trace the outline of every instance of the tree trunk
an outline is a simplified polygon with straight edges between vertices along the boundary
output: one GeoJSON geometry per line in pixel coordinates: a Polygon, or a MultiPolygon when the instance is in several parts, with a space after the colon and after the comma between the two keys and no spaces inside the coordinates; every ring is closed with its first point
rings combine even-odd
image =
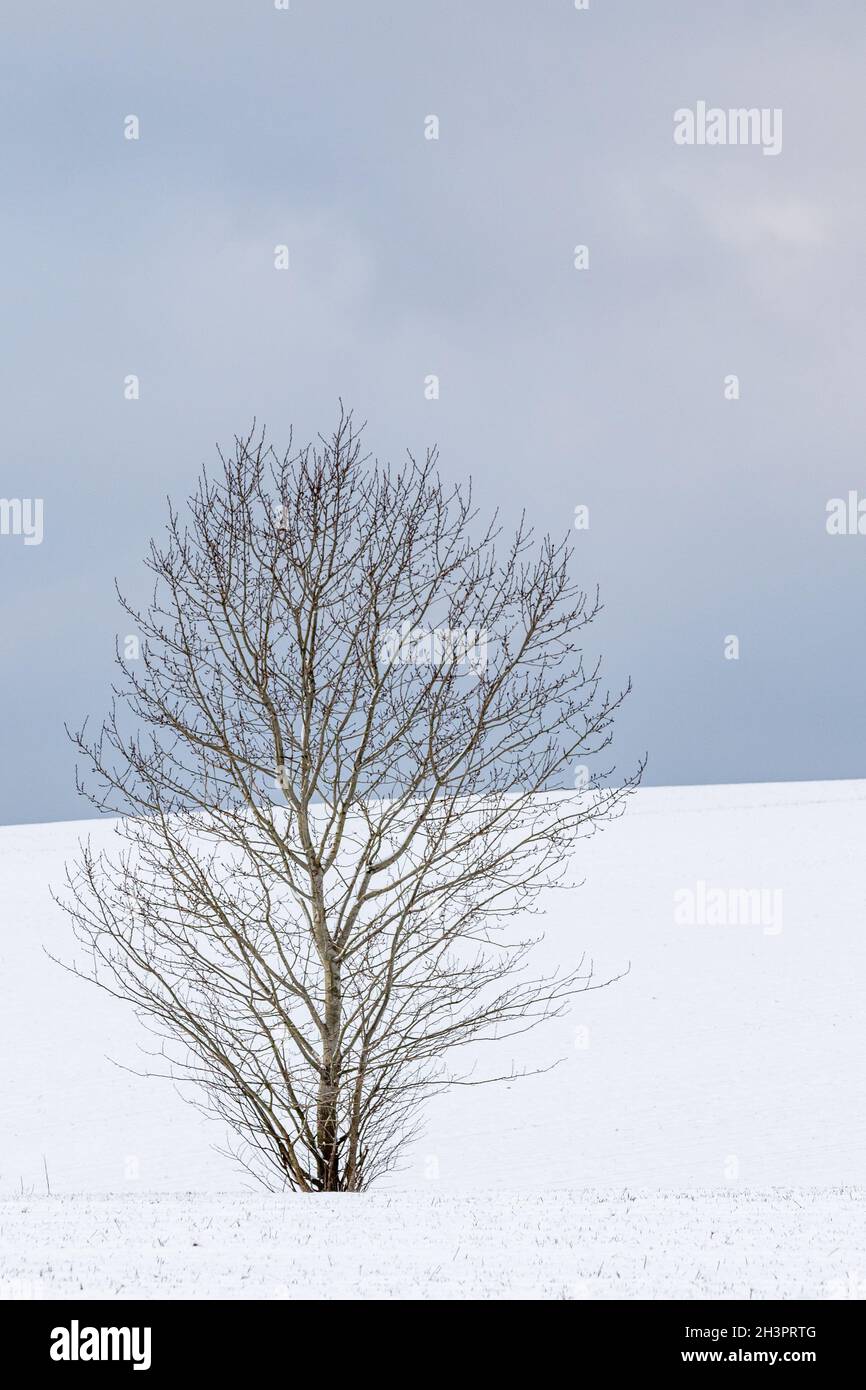
{"type": "Polygon", "coordinates": [[[325,963],[325,992],[323,1056],[322,1074],[319,1086],[317,1116],[318,1172],[321,1191],[341,1191],[339,1166],[338,1133],[338,1103],[340,1076],[339,1041],[342,1009],[341,986],[339,965],[330,954],[325,963]]]}

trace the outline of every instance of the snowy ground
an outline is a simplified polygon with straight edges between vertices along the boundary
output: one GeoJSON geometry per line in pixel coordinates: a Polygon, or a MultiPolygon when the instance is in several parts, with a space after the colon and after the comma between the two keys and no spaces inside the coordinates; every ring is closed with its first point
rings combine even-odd
{"type": "Polygon", "coordinates": [[[430,1196],[389,1193],[359,1197],[169,1196],[5,1199],[0,1204],[3,1249],[18,1252],[6,1259],[0,1293],[6,1297],[87,1298],[163,1297],[520,1299],[677,1298],[862,1298],[866,1293],[866,1193],[852,1191],[779,1191],[661,1195],[560,1191],[548,1195],[430,1196]]]}
{"type": "Polygon", "coordinates": [[[854,1189],[866,1185],[866,1070],[863,1066],[863,1020],[866,782],[648,789],[635,796],[624,819],[581,847],[575,870],[586,886],[550,898],[533,925],[546,932],[538,963],[571,967],[586,949],[601,977],[631,971],[613,987],[579,997],[570,1016],[512,1042],[504,1056],[486,1056],[496,1071],[565,1059],[548,1074],[490,1088],[463,1088],[433,1102],[423,1137],[377,1191],[360,1199],[251,1199],[246,1176],[212,1148],[226,1136],[161,1082],[140,1080],[107,1059],[136,1067],[139,1026],[127,1009],[59,970],[42,952],[71,955],[70,928],[49,897],[82,832],[108,844],[111,825],[91,823],[0,828],[0,966],[4,1003],[0,1018],[0,1196],[13,1199],[0,1208],[6,1279],[60,1279],[64,1288],[158,1290],[158,1270],[169,1268],[177,1291],[236,1292],[311,1283],[320,1239],[358,1293],[387,1282],[419,1293],[560,1291],[586,1280],[592,1294],[793,1293],[866,1280],[862,1220],[854,1189]],[[676,918],[684,892],[764,893],[768,911],[749,925],[686,924],[676,918]],[[158,1266],[160,1246],[137,1238],[159,1228],[174,1257],[158,1266]],[[626,1203],[622,1190],[646,1194],[626,1203]]]}

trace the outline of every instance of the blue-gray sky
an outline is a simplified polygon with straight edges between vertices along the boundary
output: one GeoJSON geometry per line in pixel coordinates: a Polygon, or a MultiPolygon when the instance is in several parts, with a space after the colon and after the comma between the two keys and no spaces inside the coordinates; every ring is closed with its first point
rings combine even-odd
{"type": "Polygon", "coordinates": [[[368,446],[384,458],[438,443],[446,476],[474,476],[480,501],[559,533],[571,528],[576,504],[590,506],[590,529],[577,534],[579,576],[601,584],[606,608],[592,635],[614,683],[630,671],[636,688],[619,722],[618,765],[649,750],[648,782],[659,784],[866,776],[864,594],[866,535],[828,536],[826,501],[866,487],[864,192],[866,13],[856,0],[733,0],[725,5],[601,0],[578,12],[571,0],[292,1],[287,13],[265,0],[5,2],[0,57],[2,498],[44,498],[44,543],[1,535],[0,822],[39,821],[89,814],[76,797],[63,724],[105,712],[117,618],[112,579],[134,589],[149,536],[163,525],[165,493],[183,497],[200,465],[258,416],[278,444],[294,422],[297,440],[330,426],[339,395],[368,421],[368,446]],[[673,111],[697,105],[782,109],[783,149],[771,158],[754,146],[676,146],[673,111]],[[274,269],[275,245],[290,247],[290,270],[274,269]],[[140,400],[123,399],[128,374],[140,377],[140,400]],[[574,269],[575,245],[589,246],[589,270],[574,269]],[[739,636],[740,660],[724,659],[727,635],[739,636]],[[427,375],[439,375],[440,399],[424,399],[427,375]],[[124,119],[139,117],[140,140],[124,139],[124,119]],[[724,399],[727,375],[739,376],[740,399],[724,399]],[[439,117],[439,140],[425,140],[426,116],[439,117]]]}

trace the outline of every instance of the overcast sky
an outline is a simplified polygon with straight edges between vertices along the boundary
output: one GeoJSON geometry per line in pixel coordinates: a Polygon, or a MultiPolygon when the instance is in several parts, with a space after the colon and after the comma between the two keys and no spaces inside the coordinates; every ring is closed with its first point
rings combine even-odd
{"type": "Polygon", "coordinates": [[[329,428],[339,395],[368,421],[367,446],[384,458],[438,443],[446,477],[473,476],[480,501],[560,534],[572,528],[576,504],[589,506],[590,529],[575,534],[579,578],[601,585],[606,608],[591,637],[615,683],[631,672],[635,690],[618,726],[617,763],[625,770],[646,749],[650,784],[865,777],[866,535],[828,536],[827,500],[866,488],[865,11],[859,2],[594,0],[583,13],[569,0],[293,0],[287,13],[268,0],[44,3],[4,0],[0,53],[2,498],[44,498],[43,543],[1,534],[0,822],[52,820],[90,814],[76,796],[64,724],[102,716],[108,701],[114,633],[126,633],[113,599],[113,579],[134,590],[149,537],[162,526],[166,494],[185,496],[201,463],[258,417],[276,443],[329,428]],[[759,145],[676,145],[674,111],[707,107],[781,110],[782,150],[767,156],[759,145]],[[289,246],[290,270],[274,269],[274,246],[289,246]],[[574,268],[574,246],[589,246],[589,269],[574,268]],[[124,379],[139,377],[140,399],[124,400],[124,379]],[[139,117],[140,139],[124,138],[127,116],[139,117]],[[439,400],[424,398],[428,375],[439,376],[439,400]],[[725,659],[727,636],[739,637],[739,660],[725,659]],[[424,138],[428,116],[439,118],[439,140],[424,138]],[[728,376],[739,377],[739,399],[725,399],[728,376]]]}

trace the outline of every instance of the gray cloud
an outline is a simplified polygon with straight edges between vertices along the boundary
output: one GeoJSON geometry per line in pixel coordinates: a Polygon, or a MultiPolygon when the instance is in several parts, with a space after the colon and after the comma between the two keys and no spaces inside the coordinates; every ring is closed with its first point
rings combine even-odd
{"type": "Polygon", "coordinates": [[[165,492],[183,496],[200,464],[256,415],[279,442],[293,421],[301,437],[328,426],[339,394],[369,420],[369,447],[388,457],[438,441],[447,475],[474,474],[481,499],[511,517],[525,507],[540,529],[569,530],[576,502],[591,505],[591,529],[579,536],[578,563],[587,582],[601,581],[607,606],[594,638],[615,681],[631,671],[637,688],[621,721],[620,764],[649,749],[651,783],[864,776],[862,606],[866,537],[827,537],[825,501],[864,486],[863,303],[862,78],[866,24],[858,4],[734,4],[692,12],[679,4],[568,4],[293,4],[288,15],[237,2],[117,8],[105,2],[79,6],[9,4],[2,64],[3,324],[0,358],[5,404],[0,496],[45,498],[45,543],[37,548],[0,536],[3,605],[0,821],[42,820],[80,815],[62,723],[103,712],[117,621],[111,580],[135,586],[149,535],[162,524],[165,492]],[[784,108],[784,150],[773,160],[750,148],[676,148],[672,112],[697,102],[784,108]],[[124,141],[121,122],[130,111],[141,117],[141,141],[124,141]],[[741,378],[741,400],[723,400],[722,381],[732,371],[741,378]],[[287,243],[292,269],[274,272],[273,246],[287,243]],[[740,636],[741,661],[723,661],[724,636],[740,636]],[[123,401],[126,373],[140,375],[141,400],[123,401]],[[438,113],[441,140],[423,140],[423,118],[438,113]],[[590,270],[572,268],[575,244],[590,245],[590,270]],[[423,377],[440,375],[441,399],[424,400],[423,377]]]}

